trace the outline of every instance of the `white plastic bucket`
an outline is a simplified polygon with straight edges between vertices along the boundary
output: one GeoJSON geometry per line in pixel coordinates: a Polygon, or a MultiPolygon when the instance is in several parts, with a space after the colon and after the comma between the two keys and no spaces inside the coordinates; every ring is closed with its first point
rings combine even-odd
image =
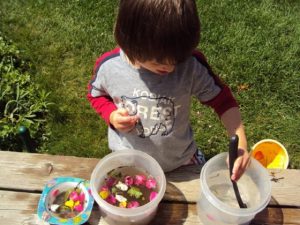
{"type": "Polygon", "coordinates": [[[101,214],[104,219],[108,224],[113,225],[142,224],[148,224],[152,220],[156,213],[156,210],[160,201],[162,199],[166,189],[166,179],[163,171],[158,163],[154,158],[147,154],[141,151],[133,150],[123,150],[111,153],[106,156],[99,161],[92,173],[90,181],[91,191],[93,196],[95,200],[98,204],[100,208],[101,214]],[[152,176],[156,179],[159,188],[158,193],[155,199],[148,203],[140,207],[127,209],[114,206],[108,203],[99,196],[99,190],[108,172],[121,166],[132,166],[143,169],[152,176]]]}
{"type": "Polygon", "coordinates": [[[271,195],[271,183],[269,175],[267,171],[258,161],[251,157],[251,163],[244,174],[237,183],[243,202],[247,204],[247,208],[243,209],[239,208],[233,189],[229,174],[229,170],[226,161],[228,153],[221,153],[210,159],[203,167],[201,171],[200,178],[201,192],[199,200],[197,203],[198,214],[204,225],[245,225],[249,224],[256,214],[264,209],[270,201],[271,195]]]}

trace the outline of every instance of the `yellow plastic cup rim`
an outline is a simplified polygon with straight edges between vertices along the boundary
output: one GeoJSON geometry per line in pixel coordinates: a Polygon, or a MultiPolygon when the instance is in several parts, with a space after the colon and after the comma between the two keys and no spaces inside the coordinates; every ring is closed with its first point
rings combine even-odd
{"type": "Polygon", "coordinates": [[[289,161],[289,157],[287,151],[283,145],[279,142],[275,140],[271,139],[263,139],[255,144],[252,148],[251,152],[251,156],[260,162],[265,168],[272,169],[285,169],[288,167],[289,161]]]}

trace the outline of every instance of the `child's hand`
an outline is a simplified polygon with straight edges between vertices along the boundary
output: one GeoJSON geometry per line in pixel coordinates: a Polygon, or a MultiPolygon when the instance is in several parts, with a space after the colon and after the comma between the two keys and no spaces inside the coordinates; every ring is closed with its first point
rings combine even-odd
{"type": "Polygon", "coordinates": [[[128,132],[132,130],[135,126],[139,118],[136,116],[129,116],[128,111],[125,109],[121,108],[112,112],[110,116],[110,122],[114,127],[116,129],[122,132],[128,132]]]}
{"type": "Polygon", "coordinates": [[[239,149],[238,152],[238,156],[235,162],[233,167],[231,179],[234,181],[238,181],[239,179],[243,174],[248,166],[250,159],[249,152],[248,154],[247,150],[239,149]]]}

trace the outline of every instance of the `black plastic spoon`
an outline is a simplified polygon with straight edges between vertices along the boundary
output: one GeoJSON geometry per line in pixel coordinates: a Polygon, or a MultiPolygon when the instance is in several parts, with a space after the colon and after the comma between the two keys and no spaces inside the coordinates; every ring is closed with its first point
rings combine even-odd
{"type": "Polygon", "coordinates": [[[247,205],[244,203],[243,202],[236,182],[231,179],[234,163],[238,155],[238,145],[239,139],[238,135],[234,135],[236,136],[231,137],[229,147],[229,162],[230,178],[233,186],[234,192],[240,208],[247,208],[247,205]]]}

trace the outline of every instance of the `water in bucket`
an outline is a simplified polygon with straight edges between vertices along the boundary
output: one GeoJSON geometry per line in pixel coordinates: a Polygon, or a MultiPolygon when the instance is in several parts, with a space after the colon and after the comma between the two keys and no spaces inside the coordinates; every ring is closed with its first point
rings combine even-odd
{"type": "Polygon", "coordinates": [[[110,225],[132,225],[149,224],[156,214],[156,212],[158,205],[162,199],[166,189],[166,179],[163,171],[157,161],[149,155],[143,152],[135,150],[123,150],[110,153],[99,161],[92,173],[90,182],[92,194],[96,202],[99,206],[102,218],[110,225]],[[110,204],[99,196],[99,190],[109,172],[120,167],[128,167],[128,166],[142,169],[155,178],[158,186],[157,195],[153,200],[146,204],[138,207],[129,209],[127,208],[121,208],[110,204]]]}
{"type": "Polygon", "coordinates": [[[271,197],[271,184],[268,172],[255,159],[251,159],[251,163],[247,170],[237,183],[243,202],[247,204],[248,208],[244,209],[240,209],[237,201],[234,192],[230,178],[228,168],[226,161],[227,153],[221,153],[208,161],[202,169],[200,177],[201,192],[199,201],[197,202],[198,213],[201,220],[205,225],[244,225],[249,224],[256,214],[265,208],[271,197]]]}
{"type": "MultiPolygon", "coordinates": [[[[215,172],[210,175],[208,180],[209,184],[210,190],[218,199],[227,205],[234,208],[240,208],[236,198],[232,184],[227,182],[228,174],[228,169],[215,172]]],[[[244,203],[249,207],[252,207],[258,205],[261,197],[259,192],[258,187],[253,181],[250,176],[245,175],[240,178],[239,185],[239,190],[244,203]]]]}

